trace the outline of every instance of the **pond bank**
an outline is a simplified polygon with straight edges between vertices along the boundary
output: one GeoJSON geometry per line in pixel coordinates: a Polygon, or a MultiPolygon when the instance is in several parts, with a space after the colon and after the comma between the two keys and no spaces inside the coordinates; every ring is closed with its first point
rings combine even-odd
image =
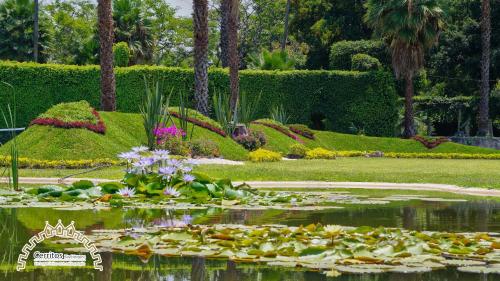
{"type": "MultiPolygon", "coordinates": [[[[246,181],[244,182],[255,188],[274,188],[301,189],[305,188],[326,189],[342,188],[351,189],[364,189],[387,190],[403,190],[426,191],[439,191],[465,195],[484,196],[500,197],[500,190],[482,188],[468,187],[466,188],[453,185],[418,183],[394,183],[372,182],[334,182],[312,181],[246,181]]],[[[108,182],[117,180],[89,178],[65,178],[67,179],[55,178],[22,177],[18,180],[22,184],[70,184],[81,179],[89,180],[95,183],[108,182]]],[[[8,178],[0,178],[0,183],[8,183],[8,178]]],[[[243,183],[241,182],[235,182],[236,185],[243,183]]]]}

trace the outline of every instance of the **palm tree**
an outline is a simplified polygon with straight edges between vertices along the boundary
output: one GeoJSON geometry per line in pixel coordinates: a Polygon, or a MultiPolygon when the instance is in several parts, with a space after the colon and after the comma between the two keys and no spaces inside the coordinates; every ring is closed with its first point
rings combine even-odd
{"type": "Polygon", "coordinates": [[[239,61],[240,63],[238,52],[238,33],[239,11],[239,0],[229,0],[228,21],[228,59],[230,71],[230,88],[231,98],[230,103],[232,114],[236,114],[239,97],[239,61]]]}
{"type": "Polygon", "coordinates": [[[193,0],[193,14],[194,36],[194,69],[195,91],[196,109],[203,114],[207,116],[209,115],[208,94],[208,45],[209,41],[208,36],[208,0],[193,0]]]}
{"type": "Polygon", "coordinates": [[[437,42],[440,31],[444,28],[443,15],[443,11],[439,6],[437,0],[388,0],[384,1],[378,0],[369,0],[364,4],[367,11],[364,18],[365,22],[380,36],[385,39],[389,46],[391,51],[393,68],[396,78],[405,80],[405,112],[403,137],[410,138],[416,135],[414,123],[413,96],[414,95],[413,78],[424,67],[424,52],[431,47],[437,42]]]}
{"type": "Polygon", "coordinates": [[[482,14],[481,17],[481,32],[482,46],[481,69],[481,80],[479,109],[478,128],[477,136],[485,136],[489,135],[490,128],[489,127],[489,108],[490,78],[490,59],[491,19],[491,15],[490,0],[482,0],[481,5],[482,14]]]}
{"type": "Polygon", "coordinates": [[[220,44],[219,42],[220,50],[220,58],[222,67],[228,67],[228,25],[229,9],[230,1],[232,0],[221,0],[220,5],[220,44]]]}
{"type": "Polygon", "coordinates": [[[113,55],[112,51],[113,39],[113,30],[112,7],[111,0],[98,0],[98,23],[100,47],[101,84],[101,109],[105,111],[112,111],[116,110],[116,96],[115,92],[116,88],[115,82],[115,78],[113,70],[113,55]]]}
{"type": "Polygon", "coordinates": [[[281,51],[284,52],[286,47],[286,45],[288,38],[289,20],[290,10],[291,0],[287,0],[285,15],[284,30],[284,32],[281,44],[281,51]]]}
{"type": "Polygon", "coordinates": [[[34,21],[33,40],[33,56],[34,62],[38,62],[38,54],[39,34],[39,2],[40,1],[36,0],[34,2],[34,21]]]}

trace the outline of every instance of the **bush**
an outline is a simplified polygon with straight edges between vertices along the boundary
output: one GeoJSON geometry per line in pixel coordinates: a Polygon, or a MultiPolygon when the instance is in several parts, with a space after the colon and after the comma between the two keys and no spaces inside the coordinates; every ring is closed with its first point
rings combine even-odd
{"type": "Polygon", "coordinates": [[[289,149],[288,158],[295,159],[300,159],[305,157],[308,150],[308,148],[302,144],[292,144],[289,149]]]}
{"type": "Polygon", "coordinates": [[[330,69],[337,70],[347,70],[351,69],[352,61],[352,57],[357,54],[366,54],[378,59],[382,64],[389,64],[390,60],[390,57],[386,47],[383,41],[379,40],[359,40],[357,41],[340,41],[336,43],[331,46],[330,55],[330,69]]]}
{"type": "Polygon", "coordinates": [[[256,149],[258,150],[249,153],[249,160],[252,162],[274,162],[281,161],[282,157],[280,153],[267,150],[263,149],[256,149]]]}
{"type": "Polygon", "coordinates": [[[366,54],[356,54],[352,56],[351,65],[351,70],[356,71],[368,71],[381,70],[382,66],[379,60],[378,59],[366,54]]]}
{"type": "Polygon", "coordinates": [[[267,139],[264,133],[260,131],[251,131],[248,133],[250,134],[237,136],[234,140],[241,145],[246,149],[250,151],[253,151],[263,146],[267,143],[267,139]]]}
{"type": "MultiPolygon", "coordinates": [[[[282,104],[285,110],[292,113],[290,123],[309,124],[312,116],[321,115],[328,121],[325,129],[348,133],[351,124],[367,129],[365,134],[375,136],[392,136],[397,122],[397,99],[394,80],[391,74],[383,72],[310,71],[265,71],[245,70],[240,72],[240,89],[248,94],[248,99],[253,101],[260,96],[262,101],[256,110],[255,118],[267,117],[273,105],[282,104]]],[[[19,126],[25,126],[35,117],[57,103],[73,101],[86,100],[94,107],[100,106],[99,66],[78,66],[7,62],[0,62],[0,76],[2,80],[14,86],[14,92],[18,101],[17,108],[19,126]]],[[[158,66],[141,66],[116,68],[117,94],[117,110],[123,112],[138,112],[144,91],[144,76],[150,77],[154,75],[168,82],[168,88],[186,94],[192,102],[193,96],[192,86],[194,77],[192,69],[171,68],[158,66]]],[[[224,69],[209,69],[210,93],[227,93],[228,71],[224,69]]],[[[0,104],[6,104],[12,100],[7,94],[0,96],[0,104]]],[[[178,95],[173,95],[170,105],[178,105],[178,95]]],[[[0,92],[10,93],[6,86],[0,83],[0,92]]]]}
{"type": "Polygon", "coordinates": [[[332,151],[322,148],[316,148],[306,152],[306,159],[335,159],[336,157],[336,153],[332,151]]]}
{"type": "Polygon", "coordinates": [[[210,140],[206,140],[202,139],[203,140],[199,140],[191,141],[190,144],[191,156],[196,158],[197,157],[207,157],[209,158],[220,157],[220,151],[218,145],[214,142],[210,140]]]}
{"type": "Polygon", "coordinates": [[[125,42],[119,42],[113,45],[114,65],[114,66],[119,67],[126,67],[129,65],[130,57],[130,50],[127,43],[125,42]]]}

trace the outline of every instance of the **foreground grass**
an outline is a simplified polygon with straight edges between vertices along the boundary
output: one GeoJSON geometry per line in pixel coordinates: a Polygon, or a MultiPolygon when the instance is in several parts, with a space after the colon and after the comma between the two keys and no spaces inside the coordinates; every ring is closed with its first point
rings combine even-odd
{"type": "MultiPolygon", "coordinates": [[[[257,181],[262,180],[285,181],[300,181],[304,180],[325,181],[381,182],[404,183],[427,183],[450,184],[467,187],[500,188],[500,160],[468,160],[446,159],[401,159],[379,158],[340,158],[336,160],[307,160],[285,161],[273,163],[247,163],[243,166],[205,165],[198,167],[197,171],[205,173],[217,178],[228,178],[235,180],[257,181]]],[[[83,170],[60,170],[49,169],[45,170],[20,170],[21,176],[52,177],[62,177],[81,172],[83,170]]],[[[76,177],[87,177],[119,179],[123,176],[123,167],[113,167],[74,176],[76,177]]]]}

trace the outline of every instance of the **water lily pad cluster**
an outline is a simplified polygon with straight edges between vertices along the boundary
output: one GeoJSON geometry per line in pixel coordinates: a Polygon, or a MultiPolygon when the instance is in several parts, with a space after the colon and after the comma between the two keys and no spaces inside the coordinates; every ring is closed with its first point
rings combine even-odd
{"type": "MultiPolygon", "coordinates": [[[[253,226],[237,225],[215,225],[211,226],[197,225],[187,225],[179,227],[157,227],[145,229],[94,230],[91,238],[101,251],[108,251],[138,256],[142,259],[147,259],[154,254],[166,256],[195,256],[209,258],[223,258],[241,262],[263,262],[273,266],[298,267],[324,271],[328,275],[333,276],[343,273],[424,272],[447,267],[458,267],[460,271],[473,272],[500,273],[500,238],[484,233],[455,233],[410,231],[396,228],[348,227],[329,225],[312,224],[307,226],[291,227],[276,225],[253,226]]],[[[72,251],[80,251],[77,247],[72,251]]]]}

